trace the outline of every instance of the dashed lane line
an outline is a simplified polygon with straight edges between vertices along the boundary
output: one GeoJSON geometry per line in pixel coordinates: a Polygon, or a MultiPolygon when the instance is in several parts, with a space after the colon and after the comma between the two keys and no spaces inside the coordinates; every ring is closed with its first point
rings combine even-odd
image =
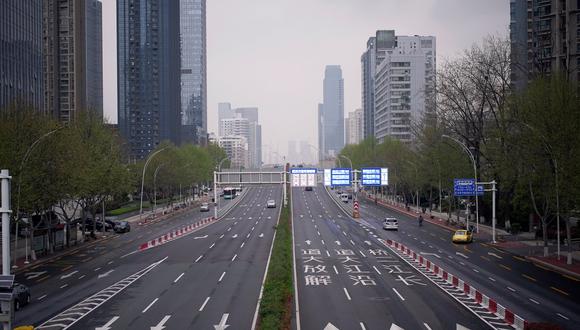
{"type": "Polygon", "coordinates": [[[203,255],[201,255],[195,260],[195,264],[196,263],[203,258],[203,255]]]}
{"type": "Polygon", "coordinates": [[[552,286],[550,288],[555,291],[559,293],[564,295],[569,296],[569,292],[568,294],[567,292],[552,286]]]}
{"type": "Polygon", "coordinates": [[[349,301],[352,300],[350,295],[349,294],[348,290],[345,288],[343,288],[343,290],[346,296],[349,301]]]}
{"type": "Polygon", "coordinates": [[[530,301],[538,305],[541,304],[539,302],[531,298],[529,298],[530,301]]]}
{"type": "Polygon", "coordinates": [[[392,288],[392,289],[402,301],[405,301],[405,298],[394,288],[392,288]]]}
{"type": "Polygon", "coordinates": [[[159,299],[160,298],[155,298],[142,312],[142,313],[146,313],[159,299]]]}
{"type": "Polygon", "coordinates": [[[182,277],[184,274],[185,273],[181,273],[173,282],[173,283],[177,283],[182,277]]]}
{"type": "Polygon", "coordinates": [[[209,295],[205,300],[203,304],[201,306],[198,311],[201,312],[202,312],[206,305],[210,299],[209,295]]]}
{"type": "Polygon", "coordinates": [[[225,270],[221,275],[219,279],[218,278],[218,283],[221,282],[226,273],[225,270]]]}
{"type": "Polygon", "coordinates": [[[538,281],[534,278],[528,275],[524,274],[522,274],[522,276],[534,282],[536,282],[538,281]]]}

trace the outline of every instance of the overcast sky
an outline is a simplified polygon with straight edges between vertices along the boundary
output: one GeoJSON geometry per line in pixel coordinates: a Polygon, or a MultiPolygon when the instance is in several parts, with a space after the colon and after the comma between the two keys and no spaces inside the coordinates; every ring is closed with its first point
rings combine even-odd
{"type": "MultiPolygon", "coordinates": [[[[244,0],[207,0],[208,110],[208,131],[217,132],[217,102],[231,102],[234,107],[258,106],[263,132],[263,144],[286,155],[287,140],[305,140],[317,147],[316,115],[317,105],[322,99],[322,82],[325,64],[337,64],[342,66],[345,92],[345,114],[361,107],[361,86],[360,57],[366,46],[366,41],[378,29],[394,29],[397,35],[431,35],[437,37],[437,56],[438,64],[445,58],[454,56],[489,34],[507,35],[509,24],[509,0],[244,0]]],[[[104,98],[105,115],[113,122],[117,121],[115,0],[103,0],[104,98]]]]}

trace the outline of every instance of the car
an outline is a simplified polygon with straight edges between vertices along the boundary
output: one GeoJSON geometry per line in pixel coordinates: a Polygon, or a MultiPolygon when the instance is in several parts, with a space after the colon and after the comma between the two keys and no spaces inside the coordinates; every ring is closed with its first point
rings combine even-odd
{"type": "Polygon", "coordinates": [[[305,186],[305,191],[313,191],[313,187],[311,186],[307,186],[306,188],[305,186]]]}
{"type": "Polygon", "coordinates": [[[209,207],[209,203],[202,203],[200,207],[200,212],[208,212],[210,210],[209,207]]]}
{"type": "Polygon", "coordinates": [[[268,200],[267,203],[267,208],[276,208],[276,204],[275,200],[268,200]]]}
{"type": "Polygon", "coordinates": [[[473,242],[473,234],[471,231],[467,230],[456,230],[452,237],[452,242],[455,243],[469,243],[473,242]]]}
{"type": "Polygon", "coordinates": [[[131,228],[129,222],[125,221],[121,221],[117,222],[114,228],[114,231],[117,233],[121,233],[130,232],[131,228]]]}
{"type": "Polygon", "coordinates": [[[30,289],[26,286],[22,284],[14,282],[12,290],[14,302],[14,310],[18,311],[21,307],[26,305],[30,303],[31,299],[30,289]]]}
{"type": "Polygon", "coordinates": [[[344,193],[343,192],[340,196],[341,201],[345,203],[349,203],[347,202],[349,201],[348,194],[344,193]]]}
{"type": "Polygon", "coordinates": [[[395,218],[386,218],[383,222],[383,229],[388,230],[398,230],[398,220],[395,218]]]}

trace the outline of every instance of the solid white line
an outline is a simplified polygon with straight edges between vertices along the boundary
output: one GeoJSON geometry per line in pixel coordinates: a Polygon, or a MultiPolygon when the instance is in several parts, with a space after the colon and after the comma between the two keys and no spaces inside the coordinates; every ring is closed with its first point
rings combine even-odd
{"type": "Polygon", "coordinates": [[[244,242],[240,245],[240,249],[241,247],[242,249],[245,244],[245,242],[244,242]]]}
{"type": "Polygon", "coordinates": [[[432,330],[427,323],[423,323],[423,324],[427,330],[432,330]]]}
{"type": "Polygon", "coordinates": [[[174,281],[174,283],[177,283],[181,278],[184,274],[185,273],[181,273],[174,281]]]}
{"type": "Polygon", "coordinates": [[[348,300],[352,300],[346,288],[343,288],[345,294],[348,300]]]}
{"type": "Polygon", "coordinates": [[[236,253],[231,260],[232,261],[234,261],[236,259],[237,255],[236,253]]]}
{"type": "Polygon", "coordinates": [[[373,267],[378,274],[380,275],[382,273],[375,267],[377,266],[373,266],[373,267]]]}
{"type": "Polygon", "coordinates": [[[507,289],[513,292],[516,292],[516,290],[510,287],[507,287],[507,289]]]}
{"type": "Polygon", "coordinates": [[[158,300],[160,298],[155,298],[142,312],[142,313],[146,313],[158,300]]]}
{"type": "Polygon", "coordinates": [[[569,318],[559,313],[557,313],[557,315],[567,320],[569,320],[569,318]]]}
{"type": "Polygon", "coordinates": [[[207,303],[210,299],[209,295],[205,300],[201,307],[200,307],[198,311],[200,312],[203,311],[203,310],[207,303]]]}
{"type": "Polygon", "coordinates": [[[405,298],[394,288],[392,288],[393,290],[399,297],[402,301],[405,301],[405,298]]]}
{"type": "Polygon", "coordinates": [[[528,299],[534,303],[539,305],[540,303],[537,301],[531,298],[528,299]]]}
{"type": "Polygon", "coordinates": [[[195,261],[196,264],[201,258],[202,260],[203,255],[200,255],[195,261]]]}
{"type": "Polygon", "coordinates": [[[360,325],[362,330],[366,330],[365,326],[364,326],[363,322],[359,322],[360,325]]]}
{"type": "Polygon", "coordinates": [[[37,299],[37,300],[41,300],[45,298],[46,297],[47,297],[46,293],[45,295],[43,295],[38,298],[37,299]]]}
{"type": "Polygon", "coordinates": [[[226,273],[225,270],[221,275],[219,279],[218,278],[218,282],[221,282],[226,273]]]}
{"type": "Polygon", "coordinates": [[[209,249],[213,248],[215,245],[215,243],[212,243],[212,245],[210,245],[209,249]]]}

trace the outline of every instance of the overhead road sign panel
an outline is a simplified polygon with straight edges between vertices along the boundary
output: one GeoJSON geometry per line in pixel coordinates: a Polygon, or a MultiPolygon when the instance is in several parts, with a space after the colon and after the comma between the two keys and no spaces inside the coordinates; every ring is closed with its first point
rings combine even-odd
{"type": "Polygon", "coordinates": [[[290,170],[291,178],[291,182],[293,187],[300,187],[315,186],[317,182],[316,178],[317,174],[317,168],[292,168],[290,170]]]}
{"type": "Polygon", "coordinates": [[[335,168],[331,169],[331,185],[334,186],[350,186],[351,184],[351,169],[349,168],[335,168]]]}
{"type": "Polygon", "coordinates": [[[325,186],[331,186],[331,169],[324,169],[323,181],[325,186]]]}
{"type": "Polygon", "coordinates": [[[384,186],[388,185],[388,168],[382,168],[375,167],[371,168],[361,168],[361,185],[366,186],[384,186]]]}

